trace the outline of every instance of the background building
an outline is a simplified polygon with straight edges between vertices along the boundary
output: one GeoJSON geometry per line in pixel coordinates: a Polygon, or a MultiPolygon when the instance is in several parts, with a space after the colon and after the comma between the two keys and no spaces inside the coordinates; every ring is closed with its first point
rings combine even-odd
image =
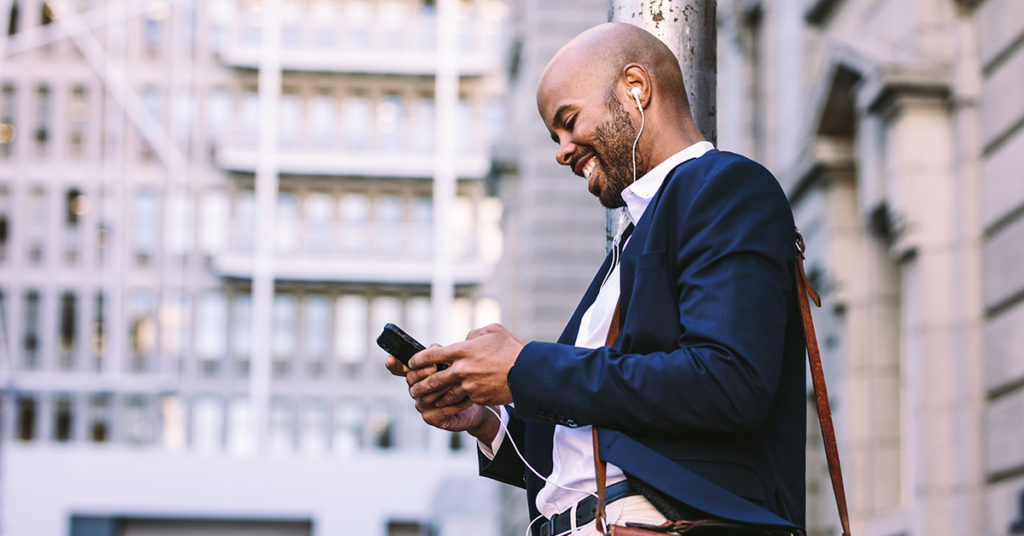
{"type": "MultiPolygon", "coordinates": [[[[605,255],[605,212],[586,189],[585,182],[555,160],[556,147],[540,118],[536,103],[537,83],[546,64],[564,44],[587,28],[607,21],[607,0],[515,0],[510,2],[508,81],[504,132],[496,144],[492,181],[503,205],[504,253],[496,275],[504,325],[527,340],[556,340],[605,255]]],[[[502,536],[522,536],[528,523],[525,491],[502,485],[502,536]]]]}
{"type": "Polygon", "coordinates": [[[373,340],[385,322],[395,321],[426,342],[459,340],[471,327],[500,319],[497,302],[485,283],[501,250],[500,204],[484,192],[491,140],[501,111],[504,4],[487,0],[288,0],[156,0],[119,2],[15,0],[0,3],[0,183],[0,381],[0,535],[82,535],[185,534],[497,534],[497,486],[476,478],[476,455],[463,437],[427,428],[412,407],[404,383],[387,375],[373,340]]]}
{"type": "MultiPolygon", "coordinates": [[[[719,2],[719,141],[721,147],[746,153],[766,164],[782,181],[809,246],[809,269],[826,302],[816,317],[835,413],[855,535],[970,535],[1024,533],[1024,252],[1024,182],[1020,175],[1024,144],[1024,3],[1014,0],[725,0],[719,2]]],[[[812,534],[837,534],[837,518],[820,445],[809,444],[809,527],[812,534]]]]}

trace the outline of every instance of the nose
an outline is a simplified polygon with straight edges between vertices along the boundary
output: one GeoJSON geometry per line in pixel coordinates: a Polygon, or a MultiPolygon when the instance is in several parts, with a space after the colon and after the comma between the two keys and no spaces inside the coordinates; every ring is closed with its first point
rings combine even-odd
{"type": "Polygon", "coordinates": [[[556,153],[556,160],[559,164],[568,166],[571,165],[573,155],[576,149],[575,144],[570,141],[565,141],[560,143],[558,150],[556,153]]]}

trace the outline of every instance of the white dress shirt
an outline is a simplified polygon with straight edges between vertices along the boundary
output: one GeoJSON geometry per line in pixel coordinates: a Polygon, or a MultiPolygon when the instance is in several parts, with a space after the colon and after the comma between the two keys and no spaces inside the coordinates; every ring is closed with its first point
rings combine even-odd
{"type": "MultiPolygon", "coordinates": [[[[553,467],[546,484],[540,491],[536,500],[537,509],[547,518],[564,511],[588,495],[596,493],[592,426],[570,427],[555,425],[552,456],[553,467]]],[[[624,228],[627,220],[637,224],[669,172],[678,165],[688,160],[699,157],[714,148],[710,142],[703,141],[690,146],[668,158],[623,190],[622,197],[626,205],[619,227],[624,228]]],[[[600,290],[595,300],[582,317],[575,346],[585,348],[596,348],[604,346],[620,293],[619,268],[616,264],[600,290]]],[[[505,434],[503,426],[490,446],[480,443],[481,451],[491,459],[502,443],[505,434]]],[[[607,486],[625,480],[624,472],[612,464],[608,464],[607,486]]],[[[507,424],[508,414],[502,409],[502,420],[507,424]]]]}

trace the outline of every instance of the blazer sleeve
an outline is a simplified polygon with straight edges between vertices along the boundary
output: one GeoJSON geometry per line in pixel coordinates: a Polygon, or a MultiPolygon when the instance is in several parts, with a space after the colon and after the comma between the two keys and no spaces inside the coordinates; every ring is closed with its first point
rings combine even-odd
{"type": "Polygon", "coordinates": [[[525,488],[525,464],[516,453],[513,442],[520,452],[524,452],[524,446],[521,439],[525,437],[525,428],[523,420],[517,417],[514,408],[506,406],[506,410],[509,414],[508,430],[493,459],[488,458],[478,449],[479,471],[481,476],[486,477],[521,488],[525,488]]]}
{"type": "Polygon", "coordinates": [[[635,436],[687,434],[696,431],[731,434],[748,433],[760,429],[770,410],[777,391],[783,359],[788,305],[793,293],[792,273],[794,226],[789,204],[774,178],[764,167],[745,159],[737,159],[715,171],[693,193],[669,183],[657,207],[656,219],[670,213],[665,251],[646,249],[637,261],[636,284],[665,287],[663,292],[633,292],[625,314],[622,334],[616,346],[585,349],[562,344],[531,342],[523,349],[508,377],[519,416],[573,426],[589,424],[619,430],[635,436]],[[643,347],[643,336],[629,333],[657,327],[660,322],[675,322],[655,333],[669,332],[667,344],[660,348],[629,352],[619,348],[643,347]],[[660,303],[640,303],[644,297],[656,296],[660,303]]]}

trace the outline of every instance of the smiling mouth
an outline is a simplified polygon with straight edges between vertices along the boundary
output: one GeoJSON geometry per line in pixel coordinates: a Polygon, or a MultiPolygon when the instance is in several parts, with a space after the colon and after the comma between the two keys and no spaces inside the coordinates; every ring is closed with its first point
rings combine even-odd
{"type": "Polygon", "coordinates": [[[596,167],[597,161],[596,163],[596,158],[591,158],[587,163],[582,170],[582,175],[583,173],[584,178],[589,179],[596,167]]]}

